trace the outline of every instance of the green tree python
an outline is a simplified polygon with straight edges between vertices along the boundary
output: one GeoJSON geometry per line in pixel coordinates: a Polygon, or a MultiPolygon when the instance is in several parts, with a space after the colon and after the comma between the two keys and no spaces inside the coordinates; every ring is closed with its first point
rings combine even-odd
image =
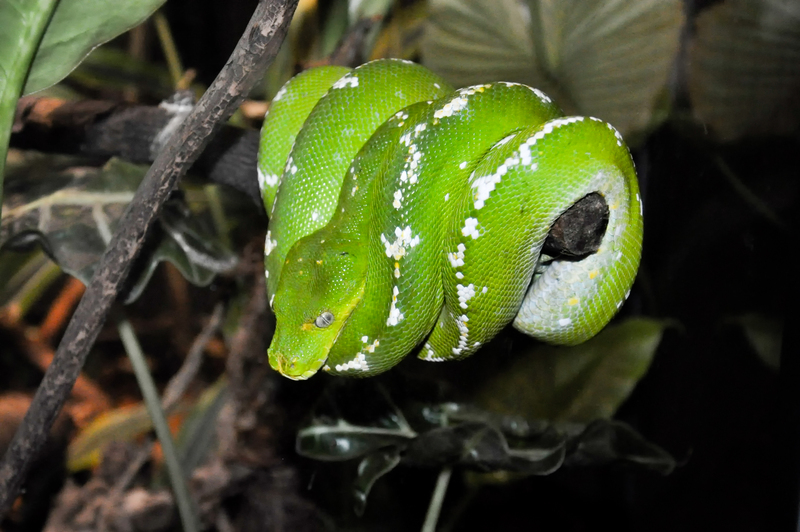
{"type": "Polygon", "coordinates": [[[337,375],[370,376],[386,371],[411,352],[428,361],[457,360],[471,355],[511,321],[517,329],[546,342],[571,345],[587,340],[603,328],[626,299],[640,263],[642,232],[642,206],[633,162],[620,134],[609,124],[593,117],[567,116],[541,91],[516,83],[500,82],[454,90],[439,76],[417,64],[399,60],[377,60],[353,69],[332,66],[309,69],[290,80],[275,96],[261,132],[258,166],[259,183],[270,222],[265,244],[265,274],[270,305],[276,317],[276,330],[267,354],[272,367],[289,379],[307,379],[321,369],[337,375]],[[608,222],[598,250],[580,260],[562,260],[542,254],[543,243],[554,221],[571,206],[592,192],[600,194],[608,206],[608,222]]]}

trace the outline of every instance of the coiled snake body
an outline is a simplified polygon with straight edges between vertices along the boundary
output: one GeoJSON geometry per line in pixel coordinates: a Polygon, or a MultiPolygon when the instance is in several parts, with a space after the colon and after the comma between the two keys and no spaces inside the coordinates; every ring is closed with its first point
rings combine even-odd
{"type": "Polygon", "coordinates": [[[323,67],[301,73],[277,93],[263,128],[258,167],[260,187],[271,220],[264,249],[267,288],[276,319],[276,332],[268,352],[271,366],[289,378],[306,379],[321,369],[344,375],[369,376],[389,369],[417,348],[421,359],[436,361],[461,359],[475,352],[509,322],[524,332],[551,343],[576,344],[593,336],[611,319],[626,298],[637,270],[641,252],[642,215],[635,171],[628,149],[613,126],[592,117],[565,117],[544,93],[523,85],[502,82],[453,90],[446,82],[420,65],[398,60],[378,60],[357,68],[323,67]],[[601,195],[609,208],[607,228],[597,251],[579,260],[555,260],[540,251],[554,221],[577,201],[593,192],[601,195]]]}

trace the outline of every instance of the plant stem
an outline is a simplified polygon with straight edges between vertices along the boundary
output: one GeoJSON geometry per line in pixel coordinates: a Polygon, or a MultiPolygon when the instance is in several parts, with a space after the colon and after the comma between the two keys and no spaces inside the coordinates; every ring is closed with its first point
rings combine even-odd
{"type": "Polygon", "coordinates": [[[435,532],[437,523],[440,515],[442,506],[449,483],[452,472],[452,467],[443,467],[439,474],[431,499],[422,529],[422,532],[435,532]]]}
{"type": "Polygon", "coordinates": [[[130,361],[157,437],[161,445],[168,474],[184,531],[189,532],[199,532],[199,522],[196,509],[189,492],[186,476],[183,471],[174,441],[170,432],[166,416],[161,407],[161,402],[154,382],[148,368],[146,360],[134,331],[129,321],[122,316],[118,321],[117,325],[122,342],[130,361]]]}
{"type": "Polygon", "coordinates": [[[162,50],[166,59],[171,78],[174,86],[177,86],[183,75],[183,66],[172,36],[168,22],[164,13],[160,10],[154,14],[153,18],[162,50]]]}

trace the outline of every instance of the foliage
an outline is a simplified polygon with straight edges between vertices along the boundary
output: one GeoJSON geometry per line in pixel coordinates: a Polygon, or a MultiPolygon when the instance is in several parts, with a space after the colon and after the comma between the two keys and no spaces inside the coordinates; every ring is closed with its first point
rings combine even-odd
{"type": "Polygon", "coordinates": [[[667,85],[678,48],[683,19],[681,2],[656,0],[589,2],[570,0],[555,2],[540,0],[505,0],[489,3],[478,0],[433,0],[431,4],[431,14],[428,31],[422,45],[423,62],[458,87],[498,80],[516,81],[540,88],[562,106],[567,114],[596,116],[613,124],[625,136],[653,127],[665,117],[657,112],[667,85]]]}
{"type": "MultiPolygon", "coordinates": [[[[76,167],[60,172],[34,163],[14,168],[8,173],[5,213],[0,226],[0,252],[6,249],[24,249],[34,242],[40,243],[49,256],[66,272],[88,284],[118,222],[147,168],[112,159],[103,169],[76,167]]],[[[206,210],[205,218],[194,214],[183,199],[176,197],[166,207],[160,221],[161,231],[152,237],[152,244],[142,261],[138,274],[131,283],[125,299],[129,303],[139,296],[159,263],[166,260],[174,264],[189,281],[199,286],[208,286],[216,273],[230,271],[236,264],[236,256],[223,243],[216,233],[206,210]]]]}
{"type": "Polygon", "coordinates": [[[502,472],[523,475],[549,475],[564,466],[582,466],[624,462],[668,475],[675,468],[675,461],[668,453],[646,440],[625,423],[599,419],[590,423],[555,424],[541,419],[533,420],[518,416],[508,416],[462,404],[446,403],[423,406],[413,417],[422,420],[417,428],[412,428],[404,415],[379,387],[359,393],[361,400],[369,402],[373,416],[365,421],[363,412],[358,414],[359,422],[348,421],[343,397],[335,387],[328,390],[309,423],[299,430],[296,441],[297,452],[306,457],[327,461],[361,460],[353,488],[354,503],[358,513],[363,513],[369,492],[376,481],[402,463],[419,467],[437,468],[456,465],[484,473],[502,472]]]}

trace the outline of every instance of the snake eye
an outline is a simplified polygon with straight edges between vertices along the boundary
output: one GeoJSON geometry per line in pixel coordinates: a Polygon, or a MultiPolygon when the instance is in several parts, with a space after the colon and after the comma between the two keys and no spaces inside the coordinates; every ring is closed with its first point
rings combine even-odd
{"type": "Polygon", "coordinates": [[[321,328],[325,328],[329,326],[334,320],[334,316],[330,311],[325,311],[315,319],[315,323],[316,327],[321,328]]]}

